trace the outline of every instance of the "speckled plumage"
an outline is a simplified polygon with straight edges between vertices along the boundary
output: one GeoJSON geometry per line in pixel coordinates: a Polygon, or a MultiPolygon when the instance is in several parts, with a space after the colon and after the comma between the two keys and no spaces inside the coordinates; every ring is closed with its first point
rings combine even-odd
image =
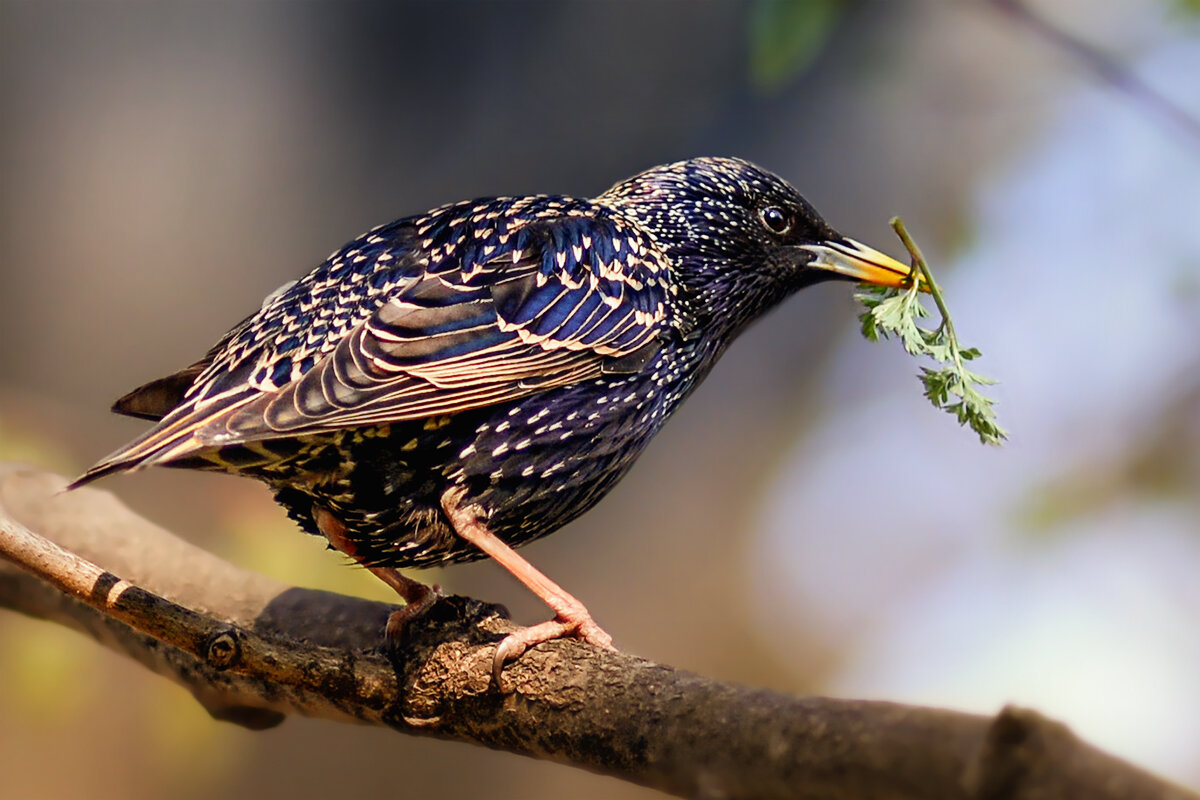
{"type": "Polygon", "coordinates": [[[316,270],[267,297],[260,310],[231,330],[200,362],[118,400],[116,410],[159,420],[152,430],[92,468],[79,482],[152,464],[222,470],[263,479],[302,527],[315,534],[314,507],[325,508],[343,522],[360,561],[383,567],[424,566],[483,557],[483,553],[457,535],[439,503],[448,489],[459,486],[496,536],[514,547],[552,532],[594,505],[622,477],[661,426],[745,325],[802,286],[838,275],[826,262],[831,251],[858,258],[866,249],[837,235],[787,183],[745,161],[713,158],[680,162],[643,172],[590,201],[557,196],[504,197],[453,204],[376,228],[337,251],[316,270]]]}

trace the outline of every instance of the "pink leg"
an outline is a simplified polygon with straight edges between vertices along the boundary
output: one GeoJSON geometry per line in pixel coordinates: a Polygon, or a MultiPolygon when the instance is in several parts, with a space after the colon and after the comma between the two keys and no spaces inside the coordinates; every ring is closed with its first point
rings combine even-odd
{"type": "Polygon", "coordinates": [[[545,602],[557,614],[554,619],[516,631],[501,641],[494,658],[493,673],[498,687],[502,666],[508,661],[518,657],[531,646],[558,638],[573,636],[602,649],[615,650],[610,636],[596,624],[583,604],[552,581],[487,529],[476,510],[461,503],[464,492],[460,489],[452,489],[444,494],[442,500],[443,509],[458,535],[479,548],[506,569],[545,602]]]}
{"type": "MultiPolygon", "coordinates": [[[[389,616],[385,630],[386,637],[393,640],[399,637],[407,623],[423,615],[441,596],[438,589],[404,576],[397,569],[364,565],[368,570],[395,590],[407,602],[403,608],[393,612],[389,616]]],[[[361,563],[355,547],[347,536],[345,525],[326,509],[316,506],[313,513],[316,524],[334,548],[361,563]]]]}

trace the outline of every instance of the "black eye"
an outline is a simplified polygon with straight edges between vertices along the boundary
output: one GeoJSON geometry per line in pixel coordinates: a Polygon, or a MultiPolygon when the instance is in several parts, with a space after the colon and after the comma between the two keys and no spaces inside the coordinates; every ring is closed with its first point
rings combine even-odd
{"type": "Polygon", "coordinates": [[[787,233],[791,228],[792,222],[789,216],[779,207],[772,206],[764,208],[760,212],[760,218],[764,226],[771,232],[777,235],[782,235],[787,233]]]}

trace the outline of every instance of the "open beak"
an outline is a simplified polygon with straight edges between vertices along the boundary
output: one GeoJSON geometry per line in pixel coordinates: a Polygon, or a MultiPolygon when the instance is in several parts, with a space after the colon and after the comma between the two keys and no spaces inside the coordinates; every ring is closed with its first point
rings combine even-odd
{"type": "MultiPolygon", "coordinates": [[[[852,239],[830,240],[818,244],[800,246],[814,254],[812,261],[807,266],[811,268],[827,270],[863,282],[887,287],[904,288],[911,286],[914,277],[912,268],[878,251],[852,239]]],[[[922,290],[927,291],[923,277],[918,273],[915,277],[921,285],[922,290]]]]}

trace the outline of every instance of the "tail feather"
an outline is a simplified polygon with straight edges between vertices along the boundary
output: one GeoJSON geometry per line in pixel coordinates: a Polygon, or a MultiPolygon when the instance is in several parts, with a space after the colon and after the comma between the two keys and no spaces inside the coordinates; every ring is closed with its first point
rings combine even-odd
{"type": "Polygon", "coordinates": [[[150,466],[167,464],[213,448],[199,436],[201,430],[218,421],[253,398],[258,393],[247,391],[238,396],[226,398],[214,408],[210,406],[198,411],[191,405],[179,407],[169,413],[156,425],[136,439],[100,461],[67,486],[68,490],[80,487],[99,479],[116,473],[134,471],[150,466]]]}
{"type": "Polygon", "coordinates": [[[68,491],[76,489],[113,474],[137,469],[145,465],[136,465],[127,463],[118,459],[118,452],[93,466],[66,486],[64,490],[68,491]]]}
{"type": "Polygon", "coordinates": [[[211,352],[202,359],[179,371],[147,383],[129,392],[114,402],[111,410],[116,413],[158,422],[183,404],[186,392],[191,388],[200,374],[211,365],[214,356],[211,352]]]}

